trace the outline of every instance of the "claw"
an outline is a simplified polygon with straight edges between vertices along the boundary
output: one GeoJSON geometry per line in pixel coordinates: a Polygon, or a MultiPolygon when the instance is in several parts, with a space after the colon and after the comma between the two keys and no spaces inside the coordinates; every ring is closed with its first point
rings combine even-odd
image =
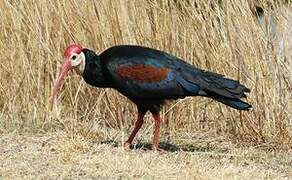
{"type": "Polygon", "coordinates": [[[125,142],[123,146],[124,146],[124,150],[130,151],[131,149],[131,143],[127,142],[125,142]]]}
{"type": "Polygon", "coordinates": [[[167,153],[167,151],[158,147],[154,145],[152,145],[151,148],[152,151],[162,153],[162,154],[167,153]]]}

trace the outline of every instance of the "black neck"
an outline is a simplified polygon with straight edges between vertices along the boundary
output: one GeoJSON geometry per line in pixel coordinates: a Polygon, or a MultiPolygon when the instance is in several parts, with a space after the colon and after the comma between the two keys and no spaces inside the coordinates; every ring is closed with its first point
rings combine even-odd
{"type": "Polygon", "coordinates": [[[106,68],[102,62],[102,61],[98,55],[94,52],[90,50],[86,49],[84,49],[82,50],[85,55],[86,62],[85,63],[85,69],[82,76],[83,76],[84,80],[89,84],[98,87],[109,87],[109,81],[105,74],[106,74],[106,68]]]}

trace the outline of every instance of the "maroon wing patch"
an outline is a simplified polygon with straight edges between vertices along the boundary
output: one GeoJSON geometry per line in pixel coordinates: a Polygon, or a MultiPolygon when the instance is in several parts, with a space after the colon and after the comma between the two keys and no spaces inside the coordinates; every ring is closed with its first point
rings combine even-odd
{"type": "Polygon", "coordinates": [[[115,74],[116,72],[120,77],[124,78],[141,82],[146,82],[150,83],[153,82],[157,82],[165,79],[166,78],[169,71],[169,69],[165,67],[159,68],[157,68],[153,66],[148,65],[144,65],[138,64],[140,65],[132,65],[120,67],[115,70],[115,74]]]}

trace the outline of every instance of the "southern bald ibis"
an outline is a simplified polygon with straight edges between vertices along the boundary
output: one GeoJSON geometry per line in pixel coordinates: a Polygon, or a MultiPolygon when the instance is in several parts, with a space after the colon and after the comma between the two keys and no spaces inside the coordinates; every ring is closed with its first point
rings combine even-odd
{"type": "Polygon", "coordinates": [[[165,100],[183,98],[187,96],[202,96],[211,98],[233,108],[240,110],[248,110],[252,106],[240,99],[246,97],[245,92],[249,92],[249,89],[235,80],[225,78],[223,75],[199,69],[174,56],[164,52],[146,47],[125,45],[115,46],[108,49],[98,55],[93,51],[76,44],[67,47],[64,53],[64,62],[59,76],[53,88],[53,99],[54,99],[65,77],[70,70],[76,69],[86,82],[94,87],[111,88],[115,89],[136,104],[138,111],[138,116],[133,129],[128,139],[124,144],[125,148],[130,148],[132,142],[135,136],[143,124],[143,117],[148,110],[152,113],[154,120],[154,132],[152,150],[159,150],[159,142],[161,118],[159,114],[161,106],[165,100]]]}

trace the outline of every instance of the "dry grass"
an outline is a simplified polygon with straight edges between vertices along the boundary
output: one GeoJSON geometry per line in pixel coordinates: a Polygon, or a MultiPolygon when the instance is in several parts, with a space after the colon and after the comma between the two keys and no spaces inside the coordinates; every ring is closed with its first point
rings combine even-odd
{"type": "Polygon", "coordinates": [[[238,179],[288,179],[292,177],[292,169],[291,165],[292,159],[292,154],[287,152],[269,152],[251,148],[240,149],[236,148],[228,149],[223,150],[219,148],[215,150],[206,152],[198,150],[194,152],[180,151],[159,155],[150,151],[135,151],[129,152],[124,150],[120,147],[115,147],[110,144],[99,144],[91,142],[81,136],[72,137],[62,133],[53,133],[40,136],[27,134],[11,134],[0,137],[0,178],[7,179],[134,179],[238,179]]]}
{"type": "MultiPolygon", "coordinates": [[[[292,148],[292,72],[291,7],[280,2],[266,1],[257,1],[256,4],[263,4],[265,11],[275,17],[277,29],[276,36],[260,28],[252,9],[255,2],[233,0],[219,2],[199,1],[195,3],[181,2],[173,0],[142,0],[128,1],[124,0],[92,1],[75,0],[45,1],[29,1],[1,0],[0,5],[0,52],[1,56],[0,67],[0,133],[4,135],[9,132],[33,132],[42,133],[59,131],[92,141],[98,142],[110,139],[120,143],[126,138],[136,113],[134,105],[112,89],[98,89],[88,86],[74,73],[67,79],[57,104],[51,111],[49,100],[52,86],[62,62],[62,53],[66,45],[75,42],[100,52],[111,46],[118,44],[137,44],[163,50],[182,58],[198,67],[225,74],[229,77],[238,79],[252,89],[247,101],[253,105],[252,111],[241,113],[204,98],[188,98],[170,103],[163,108],[163,117],[166,121],[163,128],[162,141],[180,145],[180,139],[184,139],[184,146],[190,145],[196,149],[201,147],[200,143],[213,149],[228,146],[228,150],[235,146],[254,146],[266,149],[287,150],[292,148]],[[283,50],[279,53],[278,42],[283,42],[283,50]]],[[[169,159],[163,156],[151,162],[152,154],[141,155],[144,163],[162,162],[172,164],[169,168],[180,174],[179,165],[188,174],[192,167],[197,168],[195,177],[205,179],[204,173],[210,173],[210,178],[228,176],[228,174],[240,173],[242,164],[229,164],[229,157],[218,158],[224,162],[213,160],[209,165],[214,168],[206,169],[209,160],[205,154],[197,156],[183,152],[169,155],[169,159]],[[178,166],[174,163],[182,159],[178,166]],[[222,167],[214,167],[221,163],[222,167]],[[225,173],[224,165],[228,167],[225,173]]],[[[110,146],[82,145],[90,153],[89,147],[93,146],[98,155],[91,159],[99,162],[98,157],[104,157],[105,162],[109,161],[112,154],[114,158],[123,153],[119,148],[109,152],[110,146]]],[[[143,142],[150,142],[152,124],[149,116],[138,139],[143,142]]],[[[262,173],[257,176],[264,177],[265,173],[271,172],[271,177],[276,177],[275,170],[259,172],[263,169],[256,163],[243,171],[254,178],[253,173],[262,173]]],[[[120,157],[122,161],[133,158],[139,160],[134,153],[126,153],[126,157],[120,157]]],[[[149,174],[138,167],[129,174],[149,174]]],[[[76,159],[76,161],[90,166],[91,161],[76,159]]],[[[89,154],[82,154],[77,157],[92,158],[89,154]]],[[[123,170],[116,168],[114,172],[125,174],[123,170]]],[[[95,172],[98,176],[109,176],[105,174],[95,172]]],[[[78,143],[75,138],[67,143],[78,143]]],[[[105,169],[109,168],[105,165],[100,166],[105,169]]]]}

